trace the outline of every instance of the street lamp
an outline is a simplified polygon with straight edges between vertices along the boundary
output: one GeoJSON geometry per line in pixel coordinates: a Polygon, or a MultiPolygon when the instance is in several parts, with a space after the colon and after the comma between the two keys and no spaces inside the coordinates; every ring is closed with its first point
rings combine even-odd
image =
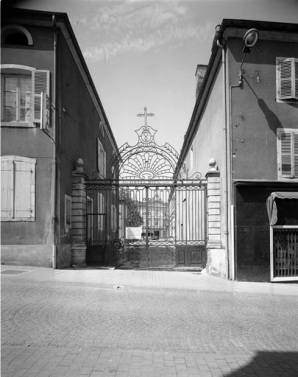
{"type": "Polygon", "coordinates": [[[253,28],[247,31],[244,35],[243,39],[242,52],[244,54],[243,57],[239,70],[239,86],[242,86],[243,82],[242,71],[242,67],[246,57],[246,54],[251,52],[251,50],[256,44],[259,38],[259,33],[257,29],[253,28]]]}

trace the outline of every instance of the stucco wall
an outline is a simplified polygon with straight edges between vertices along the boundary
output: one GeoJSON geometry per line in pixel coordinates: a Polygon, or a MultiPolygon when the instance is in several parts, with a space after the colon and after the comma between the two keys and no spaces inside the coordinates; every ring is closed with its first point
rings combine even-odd
{"type": "MultiPolygon", "coordinates": [[[[260,40],[255,48],[247,55],[243,67],[243,87],[232,89],[232,117],[231,126],[233,162],[234,179],[258,179],[277,180],[277,128],[298,128],[298,105],[297,101],[290,103],[278,103],[276,99],[276,57],[298,57],[298,45],[293,43],[260,40]]],[[[242,41],[231,38],[229,42],[228,63],[230,85],[237,84],[239,67],[243,56],[241,52],[242,41]]]]}
{"type": "MultiPolygon", "coordinates": [[[[36,192],[35,207],[35,221],[31,222],[24,221],[16,222],[9,222],[5,221],[1,223],[2,239],[2,251],[1,255],[2,263],[10,263],[39,265],[47,267],[52,267],[53,222],[52,219],[51,194],[52,180],[53,158],[54,149],[52,140],[39,128],[29,128],[1,127],[1,155],[13,155],[27,157],[36,159],[35,174],[36,184],[35,188],[36,192]]],[[[52,34],[47,28],[28,27],[27,27],[33,37],[34,45],[19,48],[2,46],[2,64],[15,64],[33,67],[37,69],[48,70],[52,71],[53,67],[53,43],[52,34]]]]}

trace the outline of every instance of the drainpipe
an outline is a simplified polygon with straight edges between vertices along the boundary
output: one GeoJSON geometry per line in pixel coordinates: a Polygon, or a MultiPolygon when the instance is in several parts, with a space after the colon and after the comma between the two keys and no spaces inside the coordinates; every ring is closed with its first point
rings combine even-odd
{"type": "Polygon", "coordinates": [[[225,238],[225,257],[226,279],[229,279],[229,213],[228,209],[229,197],[229,186],[230,154],[228,149],[229,143],[228,133],[227,104],[226,81],[226,56],[225,51],[223,47],[217,39],[217,46],[221,48],[222,56],[223,78],[223,87],[224,109],[225,116],[224,123],[224,149],[225,171],[225,175],[224,198],[224,210],[226,218],[225,221],[225,228],[224,232],[225,238]]]}
{"type": "MultiPolygon", "coordinates": [[[[234,235],[234,222],[235,210],[234,199],[231,204],[231,276],[231,280],[235,280],[235,254],[234,235]]],[[[237,85],[230,85],[229,90],[229,125],[231,130],[233,130],[232,121],[232,89],[242,87],[242,77],[240,72],[239,75],[239,81],[237,85]]],[[[233,170],[233,159],[230,159],[230,171],[232,174],[233,170]]],[[[231,136],[230,145],[232,146],[233,141],[232,134],[231,136]]],[[[233,188],[233,193],[232,198],[234,198],[234,185],[233,188]]],[[[232,183],[230,181],[230,187],[232,187],[232,183]]],[[[233,131],[230,132],[233,134],[233,131]]],[[[231,174],[228,176],[231,177],[231,174]]],[[[232,151],[232,147],[230,150],[232,151]]]]}
{"type": "Polygon", "coordinates": [[[54,33],[53,52],[54,63],[53,68],[53,79],[52,102],[53,116],[52,120],[53,128],[54,154],[52,174],[52,211],[53,231],[54,233],[53,237],[52,256],[52,265],[53,269],[57,269],[57,234],[56,230],[57,226],[57,210],[56,206],[57,196],[57,156],[56,133],[56,81],[57,59],[57,39],[56,18],[54,14],[52,17],[52,24],[54,33]]]}

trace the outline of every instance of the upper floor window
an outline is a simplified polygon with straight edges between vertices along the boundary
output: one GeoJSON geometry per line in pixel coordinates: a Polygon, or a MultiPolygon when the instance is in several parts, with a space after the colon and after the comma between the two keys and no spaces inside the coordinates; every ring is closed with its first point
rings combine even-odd
{"type": "Polygon", "coordinates": [[[279,179],[298,179],[298,129],[278,129],[277,137],[278,146],[277,151],[278,149],[278,175],[279,179]]]}
{"type": "Polygon", "coordinates": [[[36,159],[17,156],[3,156],[0,158],[1,164],[1,215],[2,221],[35,221],[35,169],[36,159]]]}
{"type": "Polygon", "coordinates": [[[33,45],[33,41],[32,37],[30,33],[25,27],[18,25],[6,25],[2,28],[1,32],[1,36],[2,44],[5,45],[9,45],[28,46],[33,45]]]}
{"type": "Polygon", "coordinates": [[[50,71],[36,70],[31,67],[16,65],[1,65],[1,126],[33,127],[37,125],[45,129],[49,127],[50,121],[50,71]]]}
{"type": "Polygon", "coordinates": [[[97,168],[100,175],[105,178],[106,176],[106,153],[99,139],[97,139],[97,166],[98,164],[97,168]]]}
{"type": "Polygon", "coordinates": [[[290,100],[298,100],[298,58],[276,58],[276,68],[277,90],[277,100],[281,101],[290,100]]]}

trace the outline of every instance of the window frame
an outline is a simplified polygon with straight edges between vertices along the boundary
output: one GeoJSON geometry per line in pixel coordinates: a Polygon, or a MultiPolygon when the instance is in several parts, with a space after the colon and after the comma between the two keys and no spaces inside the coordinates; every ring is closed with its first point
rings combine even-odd
{"type": "MultiPolygon", "coordinates": [[[[5,187],[3,180],[1,178],[1,190],[9,192],[10,197],[6,199],[10,202],[11,208],[6,209],[11,211],[11,216],[1,216],[1,220],[7,222],[13,222],[26,221],[30,222],[35,221],[36,214],[35,213],[36,171],[36,159],[19,156],[0,156],[1,166],[1,174],[2,172],[2,162],[8,162],[12,166],[10,177],[8,174],[9,181],[5,187]],[[17,193],[21,193],[24,195],[29,196],[30,204],[29,210],[30,214],[30,217],[26,216],[16,216],[17,211],[24,211],[24,209],[17,208],[17,201],[24,203],[24,200],[21,194],[21,199],[17,199],[17,193]],[[18,182],[17,171],[24,172],[28,171],[31,173],[29,179],[30,179],[29,188],[29,192],[24,192],[24,184],[20,182],[20,188],[18,182]],[[28,166],[27,170],[18,168],[18,164],[24,164],[28,166]]],[[[1,206],[1,212],[4,211],[2,205],[1,206]]],[[[3,200],[2,199],[0,203],[3,204],[3,200]]]]}
{"type": "Polygon", "coordinates": [[[3,127],[16,127],[35,128],[39,127],[41,129],[48,130],[51,126],[51,112],[50,89],[50,71],[46,70],[38,70],[34,67],[12,64],[0,64],[1,72],[1,112],[3,116],[4,100],[4,81],[5,77],[10,77],[14,76],[19,78],[22,77],[30,77],[31,81],[31,117],[30,121],[26,120],[24,121],[16,119],[11,121],[6,121],[1,119],[0,125],[3,127]]]}
{"type": "Polygon", "coordinates": [[[298,182],[298,142],[297,140],[297,145],[295,149],[295,145],[294,134],[295,134],[298,141],[298,129],[286,128],[278,128],[277,131],[277,168],[278,172],[277,172],[279,180],[295,182],[297,181],[298,182]],[[282,168],[282,142],[281,135],[284,134],[290,134],[291,136],[290,158],[291,160],[291,174],[289,175],[283,173],[282,168]],[[297,175],[295,175],[295,171],[296,169],[297,171],[297,175]],[[297,165],[295,170],[295,163],[295,161],[297,165]],[[296,155],[296,160],[295,158],[296,155]]]}

